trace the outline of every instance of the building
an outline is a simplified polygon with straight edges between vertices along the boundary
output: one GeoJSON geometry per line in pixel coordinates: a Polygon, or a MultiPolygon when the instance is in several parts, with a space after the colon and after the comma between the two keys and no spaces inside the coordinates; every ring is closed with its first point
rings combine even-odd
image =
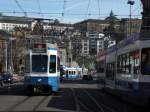
{"type": "Polygon", "coordinates": [[[88,19],[89,20],[82,21],[78,23],[77,22],[74,26],[76,30],[77,29],[79,30],[81,34],[82,48],[82,53],[83,53],[86,55],[90,54],[93,55],[97,54],[97,40],[99,33],[103,33],[103,31],[107,26],[108,28],[109,23],[104,20],[88,19]],[[84,43],[84,41],[87,41],[87,43],[84,43]],[[84,52],[85,52],[87,53],[85,54],[84,52]]]}
{"type": "Polygon", "coordinates": [[[8,63],[10,66],[10,61],[8,57],[10,56],[7,54],[11,52],[8,50],[8,44],[9,46],[8,42],[10,41],[8,41],[10,37],[10,35],[6,32],[2,30],[0,30],[0,73],[3,72],[7,72],[8,68],[8,63]]]}
{"type": "Polygon", "coordinates": [[[60,65],[67,65],[67,64],[66,61],[67,63],[66,53],[66,49],[64,48],[59,48],[59,53],[60,61],[60,65]]]}
{"type": "Polygon", "coordinates": [[[32,18],[21,17],[11,16],[0,16],[0,29],[3,30],[7,31],[11,31],[16,27],[27,27],[27,28],[31,27],[31,23],[35,20],[32,18]]]}
{"type": "Polygon", "coordinates": [[[82,48],[80,54],[81,56],[85,56],[89,55],[89,40],[87,39],[82,39],[81,42],[82,48]]]}
{"type": "Polygon", "coordinates": [[[87,20],[82,21],[78,23],[77,22],[74,26],[76,30],[77,29],[86,36],[88,34],[96,34],[103,33],[103,30],[107,27],[109,26],[109,22],[104,20],[93,19],[89,19],[87,20]]]}
{"type": "Polygon", "coordinates": [[[100,48],[98,47],[101,46],[99,47],[103,46],[104,45],[100,45],[104,43],[100,41],[103,41],[99,38],[99,34],[104,34],[104,29],[108,28],[109,24],[110,26],[110,21],[113,20],[114,20],[115,23],[114,24],[115,29],[119,30],[120,26],[120,20],[115,17],[111,14],[109,14],[111,15],[104,20],[92,19],[90,19],[83,21],[80,22],[75,24],[74,27],[79,30],[81,34],[81,41],[82,39],[82,38],[86,38],[89,42],[89,54],[92,55],[97,55],[99,51],[100,48]]]}
{"type": "Polygon", "coordinates": [[[121,35],[125,38],[128,37],[134,33],[139,33],[141,29],[142,21],[141,19],[136,18],[132,18],[130,22],[130,19],[126,18],[122,18],[120,21],[120,27],[119,31],[121,35]],[[131,27],[131,31],[130,29],[131,27]]]}

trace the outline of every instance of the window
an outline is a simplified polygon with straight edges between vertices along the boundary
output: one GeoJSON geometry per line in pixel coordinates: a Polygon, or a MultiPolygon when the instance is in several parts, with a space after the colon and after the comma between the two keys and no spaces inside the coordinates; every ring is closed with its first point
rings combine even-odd
{"type": "Polygon", "coordinates": [[[87,50],[87,47],[84,47],[84,50],[87,50]]]}
{"type": "Polygon", "coordinates": [[[30,73],[30,55],[27,55],[25,58],[25,71],[26,73],[30,73]]]}
{"type": "Polygon", "coordinates": [[[71,71],[69,71],[69,76],[71,73],[71,71]]]}
{"type": "Polygon", "coordinates": [[[56,73],[56,56],[55,55],[51,55],[50,58],[49,71],[49,73],[56,73]]]}
{"type": "Polygon", "coordinates": [[[79,76],[81,73],[81,71],[78,71],[79,76]]]}
{"type": "Polygon", "coordinates": [[[99,62],[98,62],[96,66],[97,72],[102,73],[106,72],[105,71],[104,67],[105,69],[105,61],[101,61],[99,62]]]}
{"type": "Polygon", "coordinates": [[[59,73],[60,69],[60,60],[58,56],[57,58],[57,70],[59,73]]]}
{"type": "Polygon", "coordinates": [[[75,70],[73,74],[75,75],[76,74],[75,70]]]}
{"type": "Polygon", "coordinates": [[[117,67],[118,67],[117,71],[118,73],[131,74],[138,74],[139,72],[139,67],[140,69],[139,64],[139,51],[137,51],[139,50],[128,53],[123,54],[119,56],[118,55],[118,60],[117,65],[118,63],[117,67]]]}
{"type": "Polygon", "coordinates": [[[142,48],[141,59],[141,73],[144,75],[150,75],[150,48],[144,48],[143,50],[142,48]]]}
{"type": "Polygon", "coordinates": [[[106,77],[109,79],[114,79],[115,73],[115,62],[110,62],[112,63],[107,63],[106,72],[106,77]]]}
{"type": "Polygon", "coordinates": [[[47,72],[47,68],[48,56],[46,55],[32,55],[32,72],[47,72]]]}

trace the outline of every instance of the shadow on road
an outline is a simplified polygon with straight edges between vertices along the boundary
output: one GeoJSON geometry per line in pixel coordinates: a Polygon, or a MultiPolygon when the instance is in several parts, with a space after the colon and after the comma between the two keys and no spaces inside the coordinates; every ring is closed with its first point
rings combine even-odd
{"type": "Polygon", "coordinates": [[[10,85],[6,85],[2,87],[0,87],[0,95],[14,95],[19,96],[17,95],[22,96],[26,95],[25,92],[24,85],[22,84],[12,84],[10,85]]]}
{"type": "Polygon", "coordinates": [[[64,81],[63,79],[61,83],[64,84],[70,83],[75,84],[97,84],[99,82],[96,80],[88,80],[74,79],[64,79],[64,81]]]}

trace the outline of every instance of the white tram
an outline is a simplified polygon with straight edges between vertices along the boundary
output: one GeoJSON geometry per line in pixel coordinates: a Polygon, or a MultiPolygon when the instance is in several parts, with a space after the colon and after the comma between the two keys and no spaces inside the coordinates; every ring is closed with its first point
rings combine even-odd
{"type": "Polygon", "coordinates": [[[36,43],[38,44],[34,44],[33,48],[29,50],[28,51],[26,57],[26,67],[24,79],[24,84],[28,91],[33,92],[50,92],[52,91],[57,92],[59,88],[60,80],[59,62],[58,54],[57,52],[57,48],[55,45],[51,44],[46,44],[36,43]]]}
{"type": "Polygon", "coordinates": [[[97,63],[98,63],[97,68],[99,72],[99,80],[103,80],[105,89],[110,91],[121,96],[123,98],[134,103],[139,104],[147,104],[150,100],[150,40],[139,40],[139,34],[135,34],[130,38],[128,38],[122,41],[116,46],[109,48],[105,54],[98,57],[97,63]]]}

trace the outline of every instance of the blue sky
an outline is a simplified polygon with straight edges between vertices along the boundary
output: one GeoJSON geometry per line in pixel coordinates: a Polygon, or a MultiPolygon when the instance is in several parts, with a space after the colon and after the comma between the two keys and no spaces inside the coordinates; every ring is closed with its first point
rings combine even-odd
{"type": "MultiPolygon", "coordinates": [[[[129,6],[127,3],[128,0],[67,0],[66,1],[65,6],[64,4],[64,0],[16,0],[18,1],[21,6],[25,12],[41,12],[45,14],[41,15],[43,14],[31,13],[27,13],[27,16],[31,17],[35,17],[53,19],[58,19],[62,22],[71,23],[73,23],[87,19],[102,19],[106,18],[109,14],[112,9],[115,15],[118,15],[119,18],[123,17],[125,18],[129,17],[129,6]],[[64,11],[64,16],[62,16],[62,14],[64,11]],[[99,1],[99,5],[98,6],[98,1],[99,1]],[[40,2],[40,6],[39,4],[40,2]]],[[[22,12],[22,11],[19,7],[15,1],[17,1],[15,0],[0,0],[0,12],[22,12]]],[[[135,15],[132,17],[140,17],[140,14],[142,10],[142,8],[140,0],[135,0],[135,4],[132,7],[132,15],[135,15]],[[139,16],[134,16],[137,15],[139,16]]],[[[4,13],[2,14],[6,15],[23,16],[23,12],[22,14],[14,13],[4,13]]]]}

